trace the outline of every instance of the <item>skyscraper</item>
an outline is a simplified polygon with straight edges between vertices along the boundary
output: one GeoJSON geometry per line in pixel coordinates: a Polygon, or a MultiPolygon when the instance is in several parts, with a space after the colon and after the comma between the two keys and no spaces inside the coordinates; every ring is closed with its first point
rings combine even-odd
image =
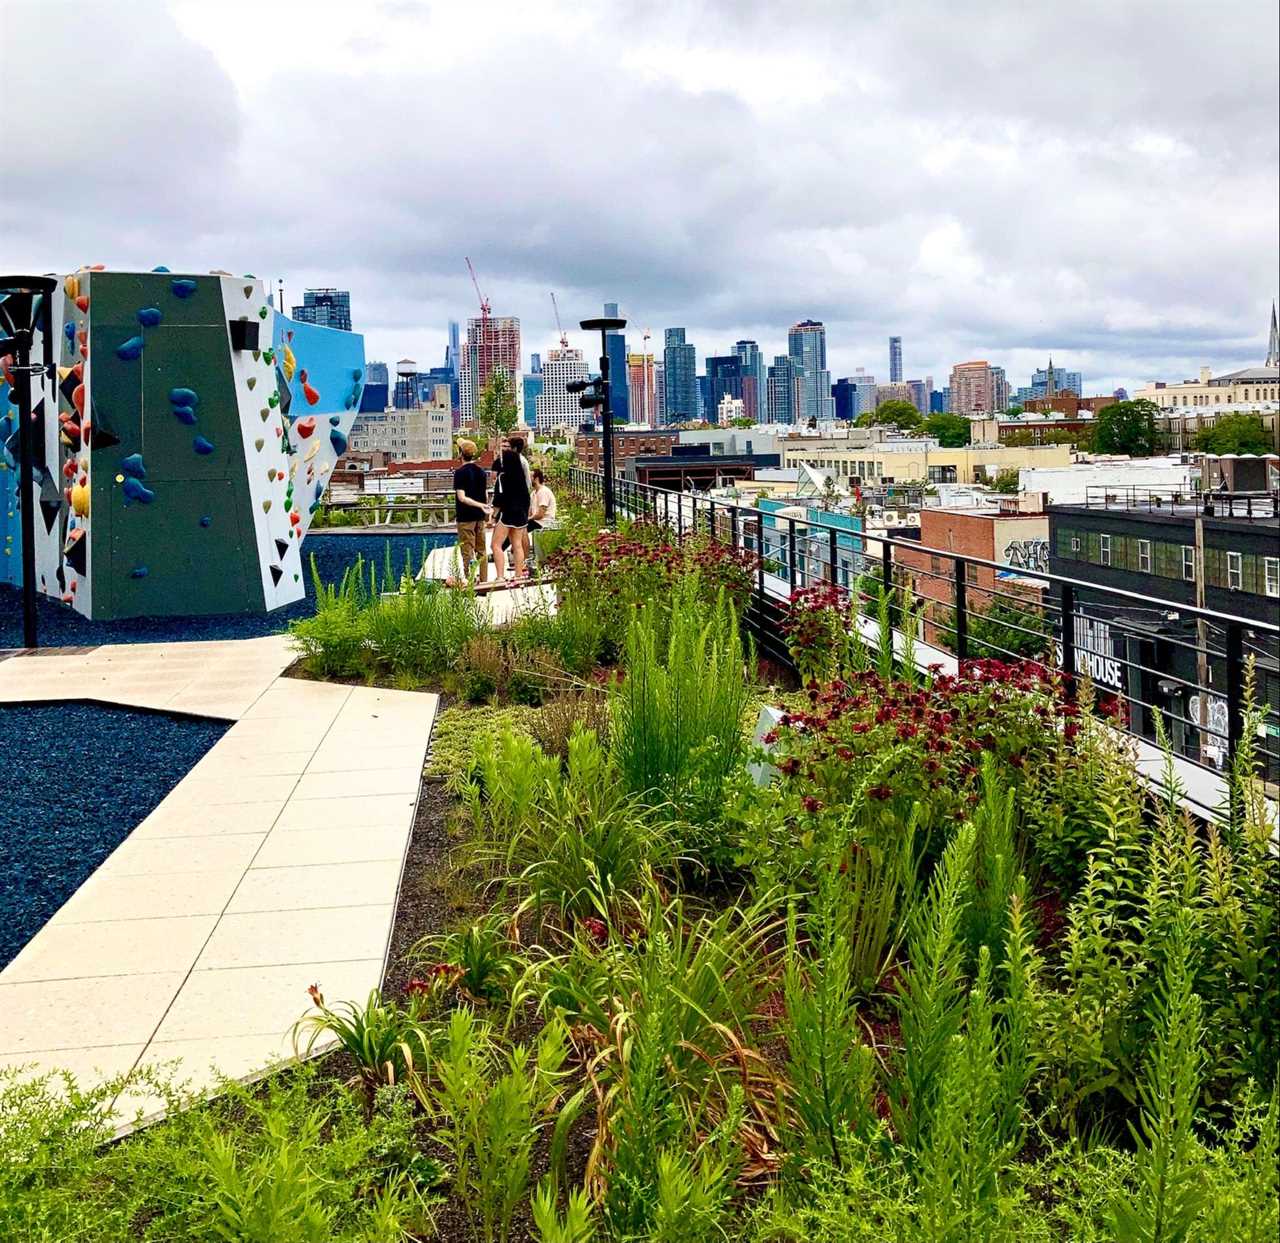
{"type": "Polygon", "coordinates": [[[696,347],[685,340],[685,328],[668,328],[664,334],[664,353],[665,419],[669,423],[693,420],[699,416],[699,398],[696,368],[696,347]]]}
{"type": "Polygon", "coordinates": [[[495,370],[503,370],[509,379],[514,393],[520,371],[521,346],[519,318],[510,316],[486,316],[469,319],[466,344],[463,350],[460,380],[460,401],[462,421],[474,422],[477,398],[495,370]]]}
{"type": "Polygon", "coordinates": [[[523,416],[525,424],[531,427],[535,427],[537,397],[543,392],[542,361],[540,353],[535,352],[530,355],[530,371],[522,378],[523,416]]]}
{"type": "Polygon", "coordinates": [[[991,366],[992,380],[992,412],[1002,412],[1008,409],[1009,403],[1009,386],[1004,368],[997,366],[991,366]]]}
{"type": "Polygon", "coordinates": [[[929,387],[925,381],[911,380],[906,382],[911,395],[911,400],[917,411],[924,415],[929,415],[929,387]]]}
{"type": "Polygon", "coordinates": [[[584,353],[580,349],[556,347],[550,350],[541,371],[542,391],[536,398],[536,430],[543,434],[558,430],[573,432],[589,414],[580,407],[578,394],[568,393],[566,386],[571,382],[584,381],[589,378],[584,353]]]}
{"type": "Polygon", "coordinates": [[[365,367],[365,384],[376,384],[389,385],[389,372],[388,363],[377,361],[367,361],[365,367]]]}
{"type": "Polygon", "coordinates": [[[658,427],[664,426],[667,422],[666,413],[665,368],[664,362],[660,359],[655,359],[654,366],[654,384],[655,406],[653,426],[658,427]]]}
{"type": "Polygon", "coordinates": [[[960,415],[989,414],[996,412],[993,370],[984,359],[954,365],[951,373],[949,411],[960,415]]]}
{"type": "MultiPolygon", "coordinates": [[[[614,423],[624,425],[630,421],[630,410],[626,379],[627,375],[627,342],[622,330],[614,330],[606,333],[606,347],[609,364],[611,386],[610,393],[611,416],[614,423]]],[[[608,302],[603,304],[603,315],[607,318],[619,318],[619,303],[608,302]]]]}
{"type": "Polygon", "coordinates": [[[803,404],[803,368],[790,354],[776,356],[767,374],[769,414],[771,423],[794,424],[798,422],[798,412],[803,404]]]}
{"type": "Polygon", "coordinates": [[[647,354],[630,353],[627,360],[627,385],[632,421],[650,427],[658,426],[658,408],[654,357],[651,353],[647,354]]]}
{"type": "Polygon", "coordinates": [[[902,354],[902,338],[898,336],[890,336],[889,343],[890,383],[900,383],[903,377],[902,354]]]}
{"type": "Polygon", "coordinates": [[[788,339],[788,354],[801,370],[801,401],[794,422],[807,422],[812,419],[829,420],[834,417],[834,403],[832,398],[830,373],[827,369],[825,329],[820,321],[805,320],[792,327],[788,339]]]}
{"type": "Polygon", "coordinates": [[[292,319],[351,332],[350,291],[326,288],[304,290],[304,305],[292,307],[292,319]]]}
{"type": "Polygon", "coordinates": [[[768,422],[767,365],[758,345],[754,340],[740,340],[735,343],[734,352],[743,362],[743,389],[744,417],[750,418],[755,424],[768,422]]]}
{"type": "Polygon", "coordinates": [[[1029,396],[1033,398],[1042,398],[1048,396],[1058,396],[1070,393],[1076,396],[1083,396],[1082,374],[1077,371],[1071,371],[1054,365],[1050,358],[1048,367],[1036,370],[1032,375],[1029,396]],[[1050,375],[1052,371],[1052,391],[1050,393],[1050,375]]]}
{"type": "Polygon", "coordinates": [[[704,402],[704,417],[711,421],[715,421],[722,399],[726,396],[742,400],[744,390],[743,361],[736,353],[732,355],[708,356],[706,361],[707,393],[704,402]]]}

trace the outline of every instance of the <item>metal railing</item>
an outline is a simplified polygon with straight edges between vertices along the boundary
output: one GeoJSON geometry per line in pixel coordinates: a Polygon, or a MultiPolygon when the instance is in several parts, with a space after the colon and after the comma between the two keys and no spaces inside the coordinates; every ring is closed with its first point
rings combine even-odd
{"type": "Polygon", "coordinates": [[[1277,517],[1277,493],[1264,491],[1235,492],[1132,485],[1091,485],[1086,488],[1085,508],[1172,514],[1200,514],[1204,516],[1232,517],[1252,519],[1273,519],[1277,517]]]}
{"type": "MultiPolygon", "coordinates": [[[[1124,729],[1151,742],[1157,738],[1157,715],[1176,754],[1210,772],[1221,772],[1235,756],[1244,736],[1244,686],[1249,658],[1255,665],[1255,700],[1262,713],[1256,748],[1267,782],[1280,782],[1280,626],[1052,573],[1043,565],[1015,566],[836,523],[813,504],[802,518],[700,494],[668,491],[619,478],[615,483],[618,514],[659,523],[679,540],[700,535],[758,555],[754,588],[747,617],[763,656],[790,665],[781,624],[794,591],[818,584],[833,584],[844,597],[856,596],[860,612],[874,617],[881,590],[890,589],[894,619],[908,607],[917,620],[917,658],[925,665],[981,658],[1038,660],[1065,671],[1068,695],[1075,693],[1078,678],[1087,675],[1124,729]]],[[[598,498],[604,481],[599,473],[573,468],[570,484],[584,497],[598,498]]]]}

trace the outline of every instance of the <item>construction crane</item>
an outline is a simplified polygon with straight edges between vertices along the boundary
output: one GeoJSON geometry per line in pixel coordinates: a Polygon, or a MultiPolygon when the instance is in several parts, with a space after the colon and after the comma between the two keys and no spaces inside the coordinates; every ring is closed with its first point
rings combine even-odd
{"type": "Polygon", "coordinates": [[[642,335],[642,385],[644,400],[643,418],[646,425],[650,427],[654,426],[654,416],[655,412],[652,408],[652,400],[657,397],[654,392],[655,384],[654,366],[652,357],[649,350],[649,342],[651,338],[650,330],[645,328],[642,335]]]}
{"type": "Polygon", "coordinates": [[[551,290],[550,295],[553,307],[560,344],[562,349],[567,349],[569,345],[566,334],[563,329],[559,312],[555,293],[551,290]]]}
{"type": "Polygon", "coordinates": [[[474,267],[469,257],[464,258],[479,301],[482,320],[487,320],[490,315],[490,302],[482,295],[474,267]]]}

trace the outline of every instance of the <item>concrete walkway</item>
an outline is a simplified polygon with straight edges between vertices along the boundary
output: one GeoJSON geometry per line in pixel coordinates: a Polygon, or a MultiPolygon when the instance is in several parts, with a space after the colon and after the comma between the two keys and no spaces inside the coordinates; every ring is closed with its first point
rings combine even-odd
{"type": "MultiPolygon", "coordinates": [[[[176,1076],[198,1091],[212,1082],[215,1070],[241,1079],[293,1054],[290,1029],[310,1008],[307,986],[317,983],[328,1001],[363,1001],[381,982],[398,889],[437,701],[437,696],[278,678],[288,654],[278,639],[217,644],[141,645],[65,657],[17,658],[0,664],[0,699],[87,699],[235,717],[235,724],[0,974],[0,1065],[71,1070],[83,1085],[138,1067],[176,1065],[176,1076]]],[[[126,1095],[116,1103],[123,1122],[157,1115],[163,1102],[146,1094],[126,1095]]]]}

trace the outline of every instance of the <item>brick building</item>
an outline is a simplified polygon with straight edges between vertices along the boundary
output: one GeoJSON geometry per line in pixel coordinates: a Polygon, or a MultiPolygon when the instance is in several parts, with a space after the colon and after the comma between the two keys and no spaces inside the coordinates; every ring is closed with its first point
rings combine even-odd
{"type": "MultiPolygon", "coordinates": [[[[679,443],[679,432],[656,429],[626,430],[614,429],[613,434],[613,446],[615,470],[622,473],[626,464],[639,456],[661,456],[671,454],[674,446],[679,443]]],[[[600,472],[603,468],[603,438],[600,432],[580,433],[575,438],[576,463],[586,469],[600,472]]]]}

